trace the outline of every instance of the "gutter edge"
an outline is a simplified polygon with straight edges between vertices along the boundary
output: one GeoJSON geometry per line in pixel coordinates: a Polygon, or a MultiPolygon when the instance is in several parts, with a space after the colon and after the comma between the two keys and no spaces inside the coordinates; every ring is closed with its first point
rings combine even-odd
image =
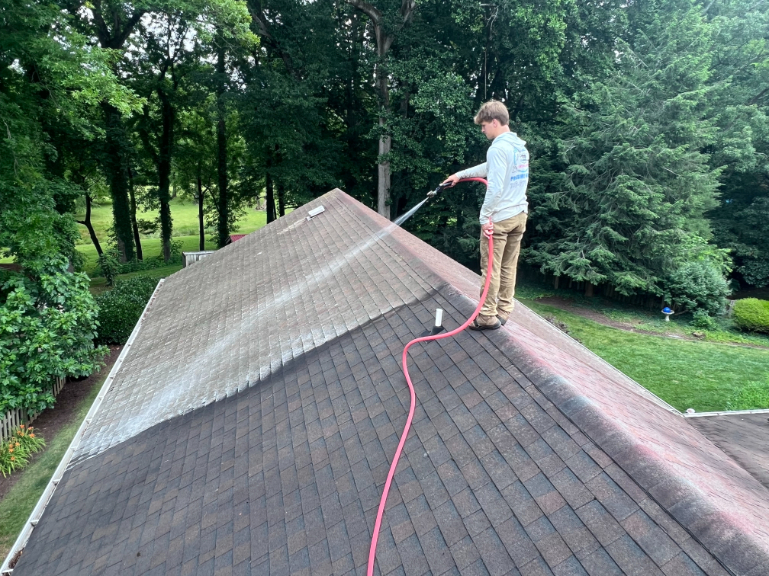
{"type": "Polygon", "coordinates": [[[47,505],[60,481],[67,469],[70,461],[84,434],[110,389],[127,353],[140,330],[141,326],[149,308],[155,299],[165,279],[160,279],[133,330],[89,410],[49,482],[0,568],[0,576],[10,575],[14,570],[8,566],[16,556],[24,550],[32,532],[42,516],[47,505]]]}

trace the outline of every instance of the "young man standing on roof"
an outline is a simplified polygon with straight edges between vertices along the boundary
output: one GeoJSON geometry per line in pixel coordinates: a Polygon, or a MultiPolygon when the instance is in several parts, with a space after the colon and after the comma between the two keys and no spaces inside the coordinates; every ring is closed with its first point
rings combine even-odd
{"type": "Polygon", "coordinates": [[[492,276],[487,297],[478,316],[470,328],[477,330],[494,330],[504,325],[513,309],[517,264],[522,236],[526,228],[528,208],[526,193],[529,175],[529,155],[524,141],[509,129],[509,112],[501,102],[491,100],[483,104],[474,119],[475,124],[480,125],[482,131],[492,143],[488,150],[486,163],[456,173],[445,180],[444,184],[455,185],[461,178],[482,177],[487,179],[488,185],[480,213],[481,233],[481,266],[483,287],[488,266],[488,243],[484,239],[493,235],[493,261],[492,276]]]}

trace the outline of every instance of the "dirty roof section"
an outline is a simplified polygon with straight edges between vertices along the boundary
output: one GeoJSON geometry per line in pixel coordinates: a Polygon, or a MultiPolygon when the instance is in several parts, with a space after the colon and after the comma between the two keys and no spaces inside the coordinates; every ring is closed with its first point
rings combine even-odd
{"type": "Polygon", "coordinates": [[[767,488],[769,488],[769,412],[762,413],[724,413],[686,418],[688,422],[696,428],[725,452],[767,488]]]}
{"type": "MultiPolygon", "coordinates": [[[[162,286],[104,401],[13,574],[364,574],[379,495],[408,410],[408,391],[398,363],[404,344],[430,327],[436,306],[445,309],[444,324],[449,329],[461,324],[477,303],[478,277],[336,190],[169,278],[162,286]],[[309,221],[303,217],[321,203],[327,211],[309,221]]],[[[493,333],[462,332],[455,338],[412,348],[410,369],[418,400],[414,423],[386,506],[377,558],[377,574],[580,574],[759,575],[767,564],[767,489],[675,412],[520,304],[506,327],[493,333]]]]}

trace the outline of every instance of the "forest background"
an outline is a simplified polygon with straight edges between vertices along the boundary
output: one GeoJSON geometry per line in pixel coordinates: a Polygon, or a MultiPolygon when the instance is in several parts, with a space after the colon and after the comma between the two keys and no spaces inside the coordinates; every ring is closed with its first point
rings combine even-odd
{"type": "MultiPolygon", "coordinates": [[[[1,0],[0,5],[0,247],[18,265],[0,277],[0,407],[43,407],[53,402],[41,383],[52,374],[76,376],[90,373],[104,350],[92,347],[95,313],[86,278],[71,271],[82,268],[75,214],[82,214],[97,251],[124,263],[142,261],[141,234],[158,233],[164,262],[174,257],[171,196],[178,193],[199,202],[201,250],[207,231],[223,247],[245,207],[266,201],[267,222],[337,186],[393,220],[449,174],[484,161],[488,144],[471,119],[481,103],[494,97],[509,106],[512,129],[527,141],[531,154],[530,217],[522,255],[522,265],[554,282],[577,282],[587,292],[668,305],[702,315],[717,315],[733,290],[769,286],[769,3],[765,0],[604,0],[488,0],[344,0],[141,0],[1,0]],[[90,221],[92,205],[108,202],[114,217],[111,245],[102,247],[90,221]],[[157,220],[136,218],[142,209],[157,210],[157,220]]],[[[465,186],[445,191],[409,221],[409,230],[460,262],[477,270],[478,215],[483,189],[465,186]]]]}

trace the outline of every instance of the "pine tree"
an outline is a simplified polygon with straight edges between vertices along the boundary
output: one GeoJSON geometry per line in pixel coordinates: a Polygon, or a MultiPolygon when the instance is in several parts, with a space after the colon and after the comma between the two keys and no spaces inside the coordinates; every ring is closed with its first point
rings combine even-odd
{"type": "Polygon", "coordinates": [[[559,187],[545,195],[547,205],[538,209],[538,214],[545,214],[550,233],[539,236],[527,253],[530,260],[540,265],[542,271],[594,284],[606,283],[622,294],[648,293],[661,294],[668,275],[689,256],[687,248],[691,236],[710,237],[709,225],[703,214],[715,205],[719,169],[708,166],[708,156],[700,150],[715,140],[715,129],[706,117],[712,36],[699,8],[692,5],[686,10],[658,11],[635,37],[633,45],[618,43],[619,71],[605,82],[598,82],[573,105],[568,107],[564,119],[572,129],[572,137],[560,139],[559,146],[566,168],[559,187]]]}

